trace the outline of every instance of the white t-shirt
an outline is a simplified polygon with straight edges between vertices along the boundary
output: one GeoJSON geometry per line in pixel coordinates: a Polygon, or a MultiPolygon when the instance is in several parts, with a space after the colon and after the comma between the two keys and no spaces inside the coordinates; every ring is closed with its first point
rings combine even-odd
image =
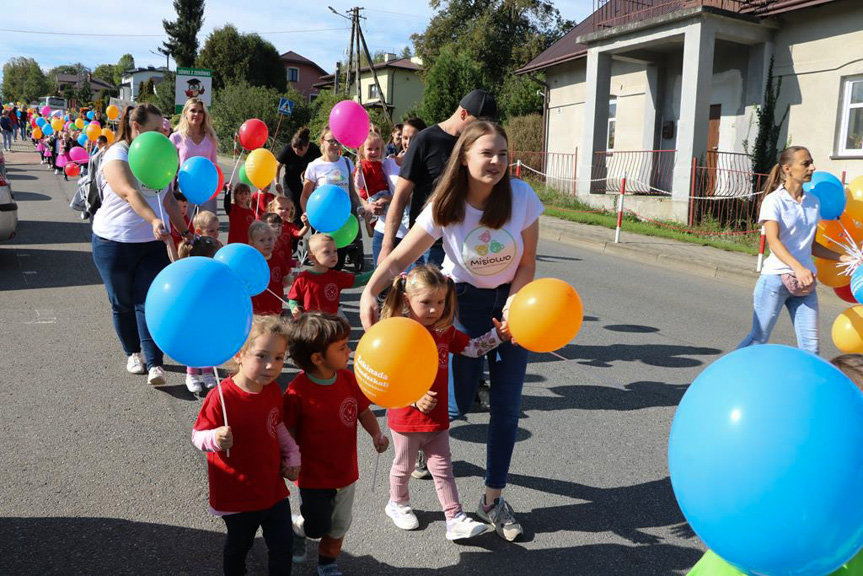
{"type": "MultiPolygon", "coordinates": [[[[394,158],[388,157],[383,162],[382,170],[387,178],[390,191],[390,195],[393,195],[398,181],[400,169],[394,158]]],[[[403,238],[407,233],[409,225],[409,201],[403,213],[403,217],[397,233],[397,238],[403,238]]],[[[387,205],[384,214],[378,217],[374,230],[383,234],[385,231],[385,221],[390,205],[387,205]]]]}
{"type": "MultiPolygon", "coordinates": [[[[114,192],[104,177],[104,168],[110,161],[119,161],[128,163],[128,146],[122,143],[109,147],[104,153],[97,175],[97,182],[103,192],[102,205],[93,217],[92,229],[94,234],[102,238],[114,241],[128,243],[139,243],[155,241],[151,224],[137,214],[129,203],[114,192]]],[[[136,186],[159,219],[167,220],[167,214],[158,204],[168,189],[157,191],[148,188],[135,179],[136,186]]]]}
{"type": "MultiPolygon", "coordinates": [[[[800,202],[795,201],[787,191],[783,185],[768,195],[762,201],[759,218],[761,224],[768,220],[779,222],[779,240],[790,254],[803,266],[816,273],[811,251],[816,232],[817,223],[820,219],[820,204],[818,198],[812,194],[804,193],[800,202]]],[[[762,274],[775,275],[794,272],[791,268],[780,260],[772,251],[763,263],[762,274]]]]}
{"type": "Polygon", "coordinates": [[[341,157],[335,162],[327,162],[323,157],[319,157],[308,164],[305,171],[305,179],[314,182],[317,188],[328,184],[332,184],[337,186],[349,193],[350,178],[355,168],[349,158],[341,157]]]}
{"type": "Polygon", "coordinates": [[[430,204],[423,209],[415,224],[436,239],[443,237],[443,246],[447,257],[441,270],[456,282],[467,282],[478,288],[493,288],[512,282],[524,250],[522,232],[533,224],[544,210],[542,203],[529,185],[525,181],[511,179],[512,207],[510,220],[499,229],[492,229],[479,224],[483,212],[465,204],[465,219],[457,224],[452,224],[444,228],[437,226],[434,222],[430,204]]]}

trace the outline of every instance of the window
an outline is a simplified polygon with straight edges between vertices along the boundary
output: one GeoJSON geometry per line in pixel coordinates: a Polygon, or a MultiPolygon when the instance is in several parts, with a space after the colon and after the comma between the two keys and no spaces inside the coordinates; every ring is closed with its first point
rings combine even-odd
{"type": "Polygon", "coordinates": [[[319,96],[317,93],[313,93],[309,95],[309,103],[311,103],[315,101],[318,97],[319,96]]]}
{"type": "Polygon", "coordinates": [[[846,79],[844,83],[842,111],[842,121],[838,149],[840,155],[863,156],[863,77],[857,77],[846,79]]]}
{"type": "Polygon", "coordinates": [[[375,99],[379,98],[379,96],[377,86],[375,83],[373,83],[369,85],[368,90],[368,99],[375,99]]]}
{"type": "Polygon", "coordinates": [[[294,67],[288,67],[287,70],[287,82],[299,82],[299,69],[294,67]]]}
{"type": "Polygon", "coordinates": [[[608,121],[607,150],[613,150],[615,145],[616,112],[617,102],[617,98],[613,95],[609,101],[608,121]]]}

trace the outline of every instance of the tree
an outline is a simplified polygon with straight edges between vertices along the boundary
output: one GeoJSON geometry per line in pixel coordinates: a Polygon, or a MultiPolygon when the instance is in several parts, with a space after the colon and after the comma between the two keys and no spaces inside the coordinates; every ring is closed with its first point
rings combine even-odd
{"type": "MultiPolygon", "coordinates": [[[[59,84],[57,81],[57,76],[61,74],[70,75],[74,75],[79,78],[86,78],[87,73],[90,73],[90,69],[81,63],[79,62],[74,64],[59,65],[49,70],[48,75],[48,79],[52,86],[52,91],[56,92],[59,91],[59,84]]],[[[66,92],[65,87],[63,92],[66,92]]]]}
{"type": "Polygon", "coordinates": [[[332,91],[328,91],[321,92],[312,104],[312,116],[308,124],[313,139],[318,140],[324,127],[329,121],[329,115],[334,105],[339,102],[350,98],[341,91],[337,94],[332,91]]]}
{"type": "Polygon", "coordinates": [[[787,106],[781,118],[776,122],[776,106],[782,86],[782,77],[777,78],[774,88],[773,59],[771,56],[765,88],[763,104],[756,109],[758,129],[752,151],[748,149],[748,138],[744,143],[744,150],[749,153],[752,165],[752,170],[755,174],[754,179],[758,179],[758,174],[768,174],[776,162],[779,153],[778,142],[782,127],[789,113],[790,105],[787,106]]]}
{"type": "Polygon", "coordinates": [[[273,45],[256,34],[242,34],[231,24],[213,31],[208,37],[203,46],[196,62],[197,67],[213,69],[213,88],[216,93],[231,83],[245,82],[252,86],[262,86],[272,88],[282,93],[287,89],[287,78],[284,64],[281,60],[279,53],[273,45]]]}
{"type": "Polygon", "coordinates": [[[125,72],[135,68],[135,61],[131,54],[124,54],[118,61],[114,68],[113,82],[115,86],[120,86],[122,83],[122,79],[125,72]]]}
{"type": "Polygon", "coordinates": [[[31,58],[17,57],[9,60],[3,67],[2,91],[4,96],[4,101],[22,101],[30,103],[49,93],[50,84],[36,61],[31,58]]]}
{"type": "Polygon", "coordinates": [[[441,51],[433,66],[427,71],[421,116],[428,125],[442,121],[451,115],[457,109],[460,99],[469,92],[478,88],[488,88],[484,83],[483,72],[479,65],[464,51],[457,52],[453,46],[445,46],[441,51]]]}
{"type": "Polygon", "coordinates": [[[525,76],[518,76],[511,74],[505,78],[497,99],[500,113],[500,121],[505,122],[510,118],[542,113],[543,101],[543,91],[541,85],[525,76]]]}
{"type": "Polygon", "coordinates": [[[197,56],[198,44],[197,36],[203,24],[205,0],[174,0],[173,5],[177,15],[177,19],[173,21],[163,20],[163,27],[170,40],[163,43],[165,49],[174,59],[178,66],[185,67],[193,66],[197,56]]]}
{"type": "Polygon", "coordinates": [[[106,82],[116,85],[114,81],[114,76],[115,66],[110,64],[101,64],[95,67],[92,74],[94,78],[97,78],[106,82]]]}
{"type": "Polygon", "coordinates": [[[405,46],[402,50],[401,54],[400,55],[401,58],[411,58],[412,56],[412,51],[410,47],[409,46],[405,46]]]}
{"type": "Polygon", "coordinates": [[[169,118],[174,114],[175,104],[175,73],[171,72],[167,72],[161,82],[155,86],[155,95],[150,101],[158,107],[164,116],[169,118]]]}
{"type": "Polygon", "coordinates": [[[79,84],[76,90],[76,98],[81,106],[90,104],[93,98],[92,88],[88,79],[85,75],[79,84]]]}
{"type": "Polygon", "coordinates": [[[142,80],[139,84],[138,88],[138,92],[137,101],[146,101],[146,85],[145,81],[142,80]]]}

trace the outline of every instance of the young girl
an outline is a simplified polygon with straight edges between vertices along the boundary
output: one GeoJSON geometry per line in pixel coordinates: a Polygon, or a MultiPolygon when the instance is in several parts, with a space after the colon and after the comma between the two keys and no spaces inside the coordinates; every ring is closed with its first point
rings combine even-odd
{"type": "Polygon", "coordinates": [[[369,236],[373,236],[376,220],[375,213],[380,214],[380,218],[386,219],[386,206],[392,199],[392,194],[382,165],[383,153],[383,139],[376,130],[371,130],[364,144],[358,149],[359,163],[354,173],[355,185],[365,211],[365,221],[369,236]]]}
{"type": "Polygon", "coordinates": [[[270,226],[262,221],[254,221],[249,228],[248,243],[259,251],[266,258],[270,271],[270,280],[267,290],[256,296],[252,297],[253,313],[263,315],[279,315],[282,311],[285,288],[291,281],[290,273],[291,269],[290,263],[281,252],[275,251],[275,234],[270,226]]]}
{"type": "Polygon", "coordinates": [[[473,358],[481,357],[498,346],[502,342],[512,340],[507,324],[493,319],[494,328],[482,336],[473,339],[453,326],[457,304],[454,284],[435,267],[422,265],[395,279],[382,309],[381,317],[406,316],[420,323],[428,329],[435,341],[439,357],[439,369],[431,390],[412,406],[388,411],[388,423],[392,433],[395,455],[390,475],[390,500],[384,510],[397,526],[405,530],[416,529],[419,524],[410,506],[408,482],[419,450],[424,451],[428,468],[434,479],[437,493],[446,517],[446,538],[450,540],[469,538],[488,531],[488,526],[470,519],[462,510],[453,476],[449,442],[448,393],[448,353],[459,354],[473,358]]]}
{"type": "Polygon", "coordinates": [[[237,183],[234,187],[233,194],[234,196],[232,204],[230,189],[226,192],[224,200],[224,209],[229,218],[229,223],[228,244],[235,243],[248,243],[248,235],[249,227],[255,220],[255,213],[250,205],[251,193],[248,185],[241,183],[237,183]]]}
{"type": "Polygon", "coordinates": [[[290,574],[293,536],[288,490],[282,477],[294,480],[299,476],[300,456],[298,447],[283,424],[283,405],[279,385],[275,381],[283,366],[288,344],[287,326],[277,317],[255,317],[248,340],[234,358],[238,370],[207,395],[193,429],[192,440],[197,449],[207,452],[210,512],[225,520],[227,532],[223,555],[223,572],[227,575],[241,575],[245,573],[245,558],[254,541],[257,528],[261,527],[268,547],[269,574],[290,574]]]}
{"type": "Polygon", "coordinates": [[[275,213],[279,215],[282,221],[282,227],[281,234],[278,239],[280,246],[291,256],[295,248],[295,241],[301,239],[309,232],[310,228],[307,217],[304,213],[299,217],[303,225],[301,228],[294,224],[296,208],[292,200],[285,196],[276,196],[270,203],[267,208],[267,213],[275,213]]]}
{"type": "MultiPolygon", "coordinates": [[[[272,202],[276,195],[270,192],[271,184],[270,184],[251,194],[251,203],[255,213],[255,217],[258,218],[262,217],[267,211],[268,205],[272,202]]],[[[280,195],[282,191],[281,185],[277,185],[277,191],[280,195]]]]}

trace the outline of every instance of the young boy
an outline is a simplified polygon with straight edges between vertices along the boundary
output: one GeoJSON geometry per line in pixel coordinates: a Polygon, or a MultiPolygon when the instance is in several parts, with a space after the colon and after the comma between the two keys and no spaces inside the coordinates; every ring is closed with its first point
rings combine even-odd
{"type": "Polygon", "coordinates": [[[290,280],[291,265],[280,252],[275,252],[275,234],[269,225],[261,221],[255,221],[250,225],[248,233],[248,243],[259,251],[266,258],[270,272],[270,280],[267,290],[256,296],[252,296],[253,313],[257,315],[280,315],[282,311],[283,300],[285,289],[290,280]]]}
{"type": "Polygon", "coordinates": [[[334,270],[338,260],[338,256],[335,242],[331,236],[326,234],[314,234],[309,241],[309,256],[312,263],[312,270],[304,270],[296,278],[290,290],[288,303],[294,318],[298,318],[305,311],[319,310],[331,314],[338,312],[340,294],[342,290],[362,286],[368,282],[373,271],[357,275],[347,272],[334,270]]]}
{"type": "MultiPolygon", "coordinates": [[[[188,203],[187,199],[181,192],[177,191],[173,193],[176,200],[181,209],[182,215],[187,229],[192,229],[192,223],[187,213],[188,203]]],[[[171,229],[171,234],[174,244],[175,249],[179,246],[183,239],[179,231],[172,224],[171,229]]]]}
{"type": "Polygon", "coordinates": [[[206,210],[201,210],[195,216],[193,222],[195,233],[199,236],[204,236],[219,240],[220,222],[216,214],[206,210]]]}
{"type": "Polygon", "coordinates": [[[250,206],[251,193],[247,184],[239,183],[234,186],[234,200],[232,204],[230,191],[226,192],[224,200],[224,209],[229,218],[229,224],[228,243],[248,243],[248,239],[249,227],[256,219],[254,210],[250,206]]]}
{"type": "Polygon", "coordinates": [[[357,420],[371,437],[377,453],[385,452],[389,444],[388,438],[382,434],[376,418],[369,407],[370,403],[359,389],[353,373],[346,369],[350,353],[348,342],[351,329],[347,321],[338,316],[315,312],[302,315],[290,328],[289,353],[294,362],[302,371],[290,384],[284,396],[284,423],[292,437],[297,441],[303,458],[297,483],[301,498],[301,516],[295,524],[294,560],[301,563],[305,558],[305,538],[320,538],[318,565],[318,575],[341,576],[336,563],[344,537],[351,523],[355,486],[358,479],[357,448],[357,420]]]}

